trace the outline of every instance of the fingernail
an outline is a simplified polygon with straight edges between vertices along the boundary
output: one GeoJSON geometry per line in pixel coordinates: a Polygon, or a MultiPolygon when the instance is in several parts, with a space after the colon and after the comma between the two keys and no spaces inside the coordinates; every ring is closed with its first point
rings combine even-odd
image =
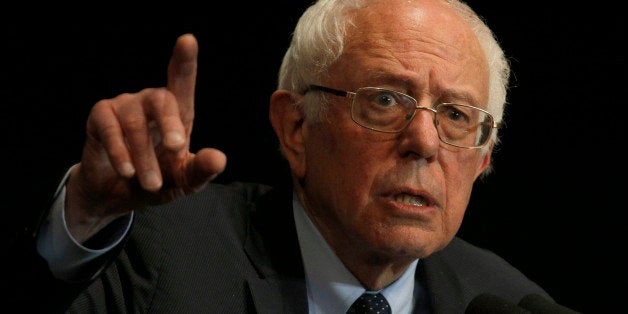
{"type": "Polygon", "coordinates": [[[121,175],[125,177],[129,178],[133,176],[135,172],[135,170],[133,166],[130,162],[124,162],[121,166],[121,175]]]}
{"type": "Polygon", "coordinates": [[[168,132],[165,136],[164,140],[167,145],[172,146],[172,145],[177,146],[182,145],[185,141],[184,137],[183,136],[180,132],[172,131],[173,132],[168,132]]]}
{"type": "Polygon", "coordinates": [[[161,186],[161,180],[158,175],[156,171],[151,170],[144,173],[143,178],[143,184],[145,189],[149,190],[154,191],[158,190],[161,186]]]}

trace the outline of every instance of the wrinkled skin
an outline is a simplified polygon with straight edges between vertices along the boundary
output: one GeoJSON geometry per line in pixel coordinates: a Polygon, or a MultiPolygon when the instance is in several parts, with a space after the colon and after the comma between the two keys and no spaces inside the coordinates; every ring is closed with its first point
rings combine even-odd
{"type": "MultiPolygon", "coordinates": [[[[310,217],[345,265],[369,289],[379,289],[396,280],[414,259],[426,256],[446,246],[460,227],[474,181],[490,163],[490,148],[486,155],[477,149],[459,149],[440,143],[429,112],[419,111],[408,128],[398,134],[387,134],[370,131],[352,122],[347,99],[331,95],[332,107],[323,120],[308,120],[296,104],[303,96],[279,89],[271,97],[270,118],[293,173],[296,191],[310,217]],[[423,206],[416,206],[400,201],[403,195],[414,196],[423,206]]],[[[98,102],[88,117],[86,141],[81,161],[72,169],[66,187],[66,221],[76,241],[83,242],[116,218],[150,204],[164,203],[199,190],[226,167],[226,156],[218,150],[206,148],[194,153],[189,151],[193,120],[198,46],[195,37],[187,33],[177,40],[168,69],[168,82],[165,88],[150,88],[98,102]]],[[[488,75],[486,61],[478,43],[469,29],[455,13],[435,0],[417,2],[393,0],[375,4],[357,14],[355,28],[350,28],[343,56],[331,67],[326,80],[314,83],[351,91],[364,86],[386,87],[413,95],[423,107],[446,101],[468,103],[485,109],[488,97],[488,75]]]]}
{"type": "Polygon", "coordinates": [[[216,149],[205,148],[195,154],[189,151],[194,114],[194,95],[196,78],[198,47],[196,39],[189,33],[178,38],[168,68],[168,83],[166,88],[147,88],[137,93],[120,95],[112,99],[100,100],[91,110],[87,123],[87,134],[81,162],[72,169],[67,183],[66,212],[67,225],[74,238],[81,243],[96,233],[113,220],[133,210],[138,210],[147,205],[163,203],[199,190],[226,167],[226,156],[216,149]]]}
{"type": "MultiPolygon", "coordinates": [[[[448,244],[460,227],[469,199],[474,181],[489,164],[491,154],[484,154],[478,149],[460,149],[440,142],[429,111],[418,111],[408,128],[398,134],[378,133],[359,126],[351,120],[348,98],[326,95],[332,102],[329,112],[319,121],[306,120],[295,110],[293,104],[301,96],[279,91],[273,95],[271,110],[275,115],[273,122],[293,171],[298,194],[311,218],[343,262],[366,287],[380,289],[398,278],[413,260],[427,256],[448,244]],[[405,194],[421,197],[422,207],[400,202],[398,196],[405,194]]],[[[420,106],[430,107],[439,102],[459,102],[486,108],[488,97],[488,71],[485,58],[477,40],[466,25],[452,11],[436,1],[386,1],[358,14],[355,28],[350,28],[343,56],[331,69],[328,76],[321,84],[332,88],[350,91],[367,86],[387,87],[416,97],[420,106]]]]}

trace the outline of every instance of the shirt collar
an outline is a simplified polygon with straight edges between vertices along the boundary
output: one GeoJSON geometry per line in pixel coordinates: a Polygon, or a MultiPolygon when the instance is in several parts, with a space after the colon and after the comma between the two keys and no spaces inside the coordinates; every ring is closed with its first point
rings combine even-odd
{"type": "MultiPolygon", "coordinates": [[[[345,313],[350,306],[365,290],[358,281],[343,264],[326,242],[305,211],[297,196],[293,192],[293,209],[295,221],[305,272],[309,309],[309,313],[345,313]]],[[[387,299],[390,304],[393,313],[412,313],[414,301],[414,275],[418,261],[416,259],[397,281],[380,291],[387,299]]]]}

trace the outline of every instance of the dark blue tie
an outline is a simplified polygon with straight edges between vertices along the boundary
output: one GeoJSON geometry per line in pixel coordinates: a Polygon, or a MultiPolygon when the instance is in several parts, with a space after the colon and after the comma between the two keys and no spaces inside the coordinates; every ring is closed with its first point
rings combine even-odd
{"type": "Polygon", "coordinates": [[[365,292],[353,303],[347,312],[347,314],[392,314],[391,309],[389,304],[385,298],[381,293],[365,292]]]}

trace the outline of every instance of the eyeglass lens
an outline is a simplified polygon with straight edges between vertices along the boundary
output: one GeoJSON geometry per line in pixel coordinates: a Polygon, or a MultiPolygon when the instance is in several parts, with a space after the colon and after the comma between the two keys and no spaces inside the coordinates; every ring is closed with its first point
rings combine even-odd
{"type": "Polygon", "coordinates": [[[357,90],[352,105],[352,117],[356,123],[371,129],[384,132],[398,132],[404,129],[410,122],[418,109],[431,110],[435,115],[434,121],[440,138],[443,142],[457,146],[466,147],[476,147],[484,145],[488,139],[493,125],[492,117],[487,113],[477,108],[467,105],[447,103],[438,104],[435,109],[422,107],[417,107],[417,102],[414,98],[398,92],[384,89],[367,87],[357,90]]]}

